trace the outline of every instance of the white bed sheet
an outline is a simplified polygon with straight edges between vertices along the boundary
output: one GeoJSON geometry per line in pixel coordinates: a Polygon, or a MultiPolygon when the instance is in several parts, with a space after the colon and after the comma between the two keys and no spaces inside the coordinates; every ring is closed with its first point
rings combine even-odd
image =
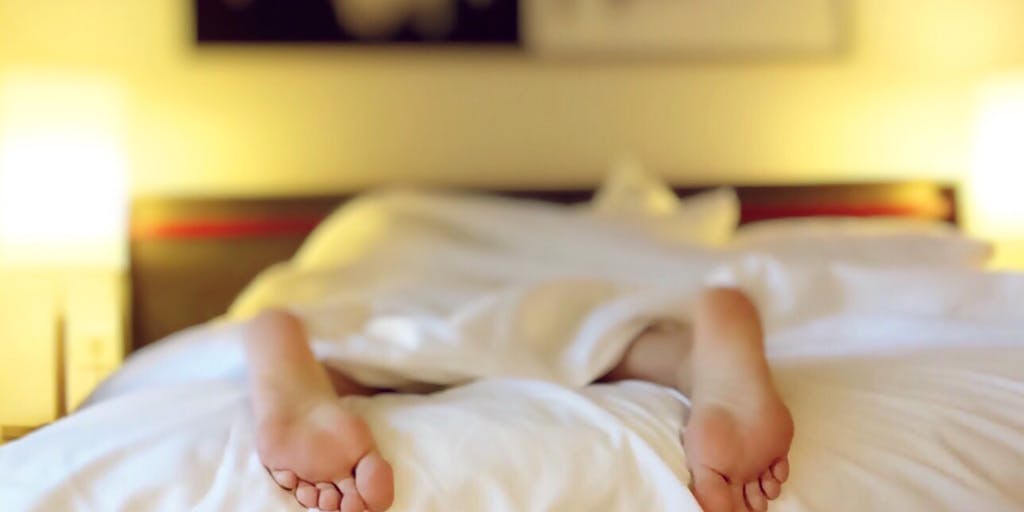
{"type": "MultiPolygon", "coordinates": [[[[678,441],[686,403],[671,391],[641,383],[578,387],[605,370],[638,326],[656,314],[686,315],[686,303],[707,282],[741,286],[754,297],[765,318],[769,356],[796,422],[792,478],[772,511],[1008,511],[1024,509],[1024,276],[951,269],[865,268],[826,262],[796,266],[755,256],[724,262],[719,254],[638,241],[561,212],[425,196],[365,201],[359,208],[395,237],[369,236],[333,266],[322,250],[265,274],[235,306],[236,318],[273,303],[292,307],[309,321],[318,353],[330,363],[357,373],[365,382],[455,384],[481,377],[495,378],[432,396],[388,396],[348,401],[366,415],[385,454],[396,464],[397,511],[470,510],[697,510],[686,488],[685,455],[678,441]],[[498,338],[537,341],[506,353],[498,338]]],[[[252,424],[246,408],[237,324],[230,321],[189,330],[139,355],[102,388],[92,407],[0,450],[0,504],[3,510],[291,510],[300,508],[268,479],[254,454],[252,424]]],[[[324,241],[373,224],[343,211],[324,241]]]]}

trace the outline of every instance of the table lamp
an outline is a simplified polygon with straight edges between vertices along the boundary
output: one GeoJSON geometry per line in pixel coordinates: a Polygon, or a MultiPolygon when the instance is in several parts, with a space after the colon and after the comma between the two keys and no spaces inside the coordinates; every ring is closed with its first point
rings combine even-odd
{"type": "Polygon", "coordinates": [[[974,137],[972,163],[966,182],[967,203],[966,226],[971,233],[997,242],[993,266],[997,268],[1024,268],[1024,74],[996,78],[982,88],[974,137]]]}
{"type": "Polygon", "coordinates": [[[0,77],[0,221],[0,265],[38,280],[39,286],[51,286],[53,291],[56,368],[56,411],[58,418],[67,412],[67,336],[68,284],[76,273],[98,269],[123,273],[126,262],[126,162],[119,135],[121,131],[121,93],[116,86],[104,80],[50,73],[32,73],[0,77]]]}

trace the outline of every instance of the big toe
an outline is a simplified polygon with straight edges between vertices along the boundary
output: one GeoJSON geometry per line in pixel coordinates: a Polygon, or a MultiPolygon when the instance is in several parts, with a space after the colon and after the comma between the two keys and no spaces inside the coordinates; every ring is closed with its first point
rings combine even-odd
{"type": "Polygon", "coordinates": [[[717,472],[705,467],[693,470],[694,494],[704,512],[731,512],[733,508],[733,501],[729,485],[724,476],[717,472]]]}
{"type": "Polygon", "coordinates": [[[372,512],[384,512],[392,505],[394,498],[394,487],[392,467],[377,451],[373,451],[361,459],[356,467],[355,474],[355,484],[367,507],[372,512]]]}

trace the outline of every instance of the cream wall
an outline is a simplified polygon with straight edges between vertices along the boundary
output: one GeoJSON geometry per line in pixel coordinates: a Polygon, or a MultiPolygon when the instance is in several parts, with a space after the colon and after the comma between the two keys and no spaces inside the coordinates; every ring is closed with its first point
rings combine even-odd
{"type": "Polygon", "coordinates": [[[128,147],[135,193],[275,193],[358,188],[374,183],[404,181],[492,185],[559,185],[593,183],[615,156],[631,152],[681,182],[889,178],[922,176],[955,179],[966,168],[973,89],[983,76],[1024,63],[1024,2],[1017,0],[849,0],[850,48],[842,57],[801,60],[569,65],[535,61],[511,52],[364,52],[334,48],[198,49],[192,44],[187,0],[0,0],[0,58],[6,71],[42,66],[105,74],[124,85],[129,115],[128,147]]]}
{"type": "Polygon", "coordinates": [[[55,297],[51,281],[47,276],[32,272],[0,268],[0,359],[0,426],[12,426],[27,427],[40,425],[53,419],[56,411],[56,401],[55,343],[49,343],[56,338],[57,319],[55,297]]]}

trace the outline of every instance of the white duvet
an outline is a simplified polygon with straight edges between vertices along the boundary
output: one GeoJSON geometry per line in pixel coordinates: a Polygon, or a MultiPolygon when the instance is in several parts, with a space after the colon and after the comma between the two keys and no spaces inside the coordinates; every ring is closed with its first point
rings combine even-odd
{"type": "Polygon", "coordinates": [[[684,397],[647,383],[584,386],[611,366],[637,331],[662,315],[686,319],[689,301],[707,283],[740,286],[751,294],[765,318],[769,356],[796,423],[792,478],[772,510],[1012,511],[1024,508],[1024,277],[955,269],[869,268],[830,262],[792,264],[756,255],[732,255],[642,238],[579,213],[546,206],[457,197],[392,192],[357,201],[326,221],[291,263],[270,270],[248,289],[224,321],[191,329],[136,355],[102,387],[85,410],[0,450],[0,510],[179,510],[246,511],[302,509],[270,480],[254,455],[252,421],[246,406],[238,320],[268,305],[289,307],[305,319],[321,358],[374,386],[444,385],[452,389],[431,395],[397,395],[346,399],[365,416],[396,472],[396,511],[676,511],[699,510],[686,486],[685,454],[678,440],[687,409],[684,397]]]}

